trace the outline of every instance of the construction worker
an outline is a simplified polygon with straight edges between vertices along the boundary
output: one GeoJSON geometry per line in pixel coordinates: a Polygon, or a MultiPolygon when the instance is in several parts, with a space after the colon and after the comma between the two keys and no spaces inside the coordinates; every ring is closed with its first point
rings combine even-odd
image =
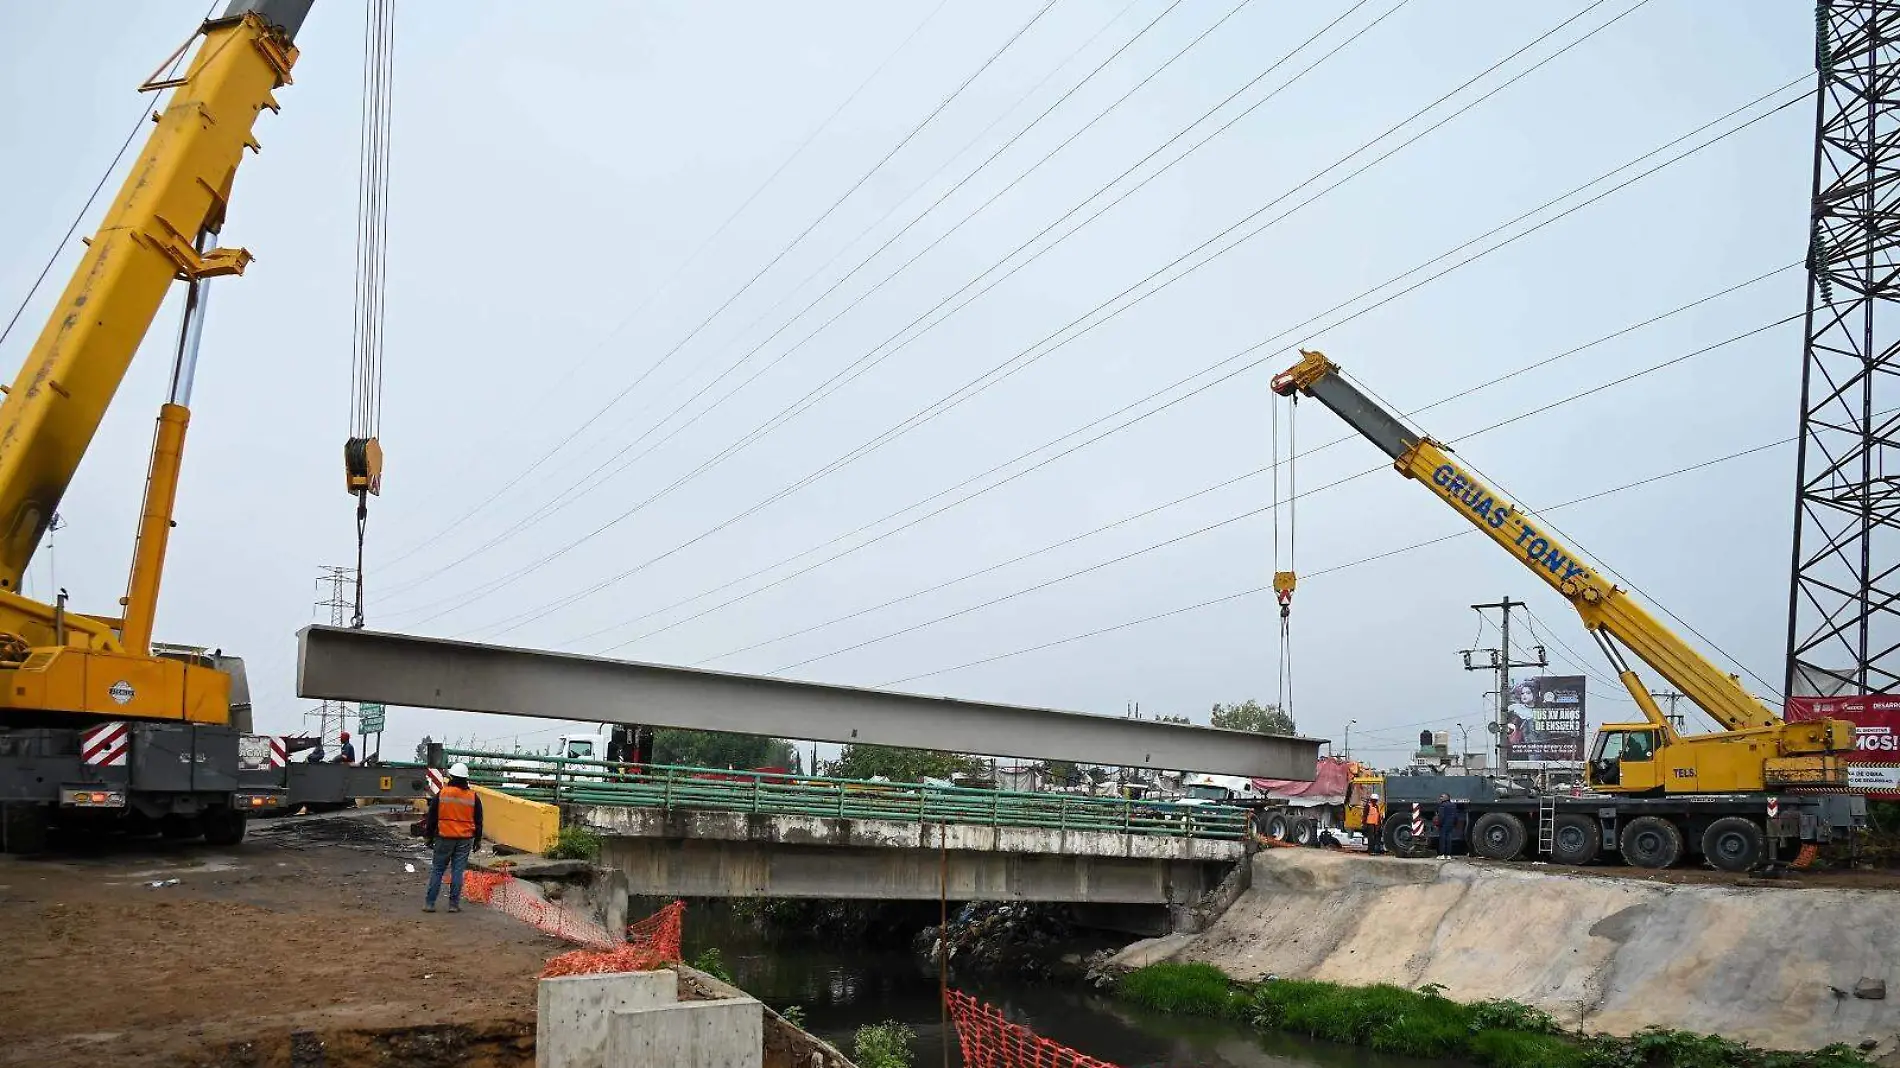
{"type": "Polygon", "coordinates": [[[1379,793],[1372,793],[1364,806],[1362,823],[1368,842],[1369,854],[1380,855],[1384,853],[1383,829],[1384,809],[1379,793]]]}
{"type": "Polygon", "coordinates": [[[448,912],[459,912],[465,872],[470,854],[479,846],[483,831],[481,800],[468,783],[469,770],[466,763],[458,761],[448,769],[448,781],[429,803],[423,826],[424,837],[432,851],[432,864],[424,911],[435,912],[445,870],[450,876],[448,912]]]}
{"type": "Polygon", "coordinates": [[[339,752],[335,762],[340,764],[351,765],[356,764],[356,753],[350,735],[346,730],[339,734],[339,752]]]}

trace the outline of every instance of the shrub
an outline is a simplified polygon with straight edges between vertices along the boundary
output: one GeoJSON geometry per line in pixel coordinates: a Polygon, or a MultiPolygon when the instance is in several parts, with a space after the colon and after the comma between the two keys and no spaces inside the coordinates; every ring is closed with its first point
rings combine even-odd
{"type": "Polygon", "coordinates": [[[1566,1040],[1555,1035],[1498,1029],[1481,1029],[1470,1035],[1467,1042],[1467,1049],[1471,1057],[1488,1068],[1582,1068],[1587,1062],[1585,1053],[1566,1040]]]}
{"type": "Polygon", "coordinates": [[[853,1049],[853,1059],[860,1068],[910,1068],[912,1057],[910,1046],[915,1037],[914,1032],[903,1023],[894,1020],[883,1023],[863,1026],[856,1032],[853,1049]]]}
{"type": "Polygon", "coordinates": [[[598,835],[585,826],[562,826],[558,831],[554,842],[544,853],[550,859],[567,859],[593,861],[600,857],[601,841],[598,835]]]}
{"type": "Polygon", "coordinates": [[[795,1027],[804,1028],[806,1021],[806,1012],[802,1005],[793,1004],[784,1008],[779,1014],[786,1022],[795,1027]]]}
{"type": "Polygon", "coordinates": [[[717,947],[708,947],[693,959],[691,966],[727,983],[733,983],[735,980],[725,966],[721,952],[717,947]]]}
{"type": "Polygon", "coordinates": [[[1471,1005],[1470,1028],[1474,1031],[1491,1029],[1539,1034],[1557,1034],[1561,1029],[1555,1019],[1549,1013],[1517,1001],[1505,999],[1480,1001],[1471,1005]]]}
{"type": "Polygon", "coordinates": [[[1236,1002],[1231,982],[1220,970],[1209,964],[1162,962],[1134,970],[1120,980],[1116,992],[1123,998],[1152,1009],[1173,1014],[1213,1017],[1230,1015],[1236,1002]]]}

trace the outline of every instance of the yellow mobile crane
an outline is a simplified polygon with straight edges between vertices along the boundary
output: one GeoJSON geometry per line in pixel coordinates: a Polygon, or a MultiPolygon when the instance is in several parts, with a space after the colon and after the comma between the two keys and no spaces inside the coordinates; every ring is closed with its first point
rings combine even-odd
{"type": "Polygon", "coordinates": [[[260,148],[251,131],[260,112],[279,108],[273,92],[288,84],[298,54],[293,42],[313,0],[234,0],[161,66],[161,72],[199,43],[181,77],[152,76],[139,89],[174,91],[0,407],[0,817],[0,846],[15,851],[36,848],[56,815],[120,817],[227,842],[242,837],[244,814],[285,803],[416,791],[421,783],[376,776],[378,789],[343,767],[288,769],[268,739],[247,737],[249,710],[240,661],[219,652],[154,645],[152,636],[211,278],[241,274],[253,257],[245,250],[214,247],[243,153],[260,148]],[[130,576],[118,613],[70,612],[63,591],[49,604],[23,595],[22,578],[121,381],[175,280],[189,287],[168,397],[159,412],[130,576]]]}
{"type": "MultiPolygon", "coordinates": [[[[1449,448],[1414,430],[1347,380],[1323,353],[1303,351],[1299,362],[1273,379],[1271,389],[1282,397],[1313,396],[1393,459],[1397,472],[1428,489],[1570,602],[1644,715],[1642,723],[1606,724],[1599,730],[1585,774],[1595,797],[1573,807],[1544,797],[1537,810],[1539,848],[1565,862],[1584,863],[1606,849],[1619,849],[1632,864],[1667,867],[1687,852],[1700,852],[1716,866],[1745,871],[1763,859],[1764,839],[1818,841],[1845,835],[1865,822],[1865,799],[1837,792],[1847,783],[1844,756],[1855,747],[1854,725],[1840,720],[1783,721],[1739,684],[1556,538],[1556,534],[1452,457],[1449,448]],[[1677,731],[1628,662],[1625,651],[1648,665],[1725,729],[1720,733],[1688,735],[1677,731]]],[[[1512,860],[1529,842],[1525,800],[1491,800],[1472,804],[1469,843],[1479,854],[1512,860]]],[[[1389,819],[1387,837],[1410,837],[1410,820],[1389,819]]]]}

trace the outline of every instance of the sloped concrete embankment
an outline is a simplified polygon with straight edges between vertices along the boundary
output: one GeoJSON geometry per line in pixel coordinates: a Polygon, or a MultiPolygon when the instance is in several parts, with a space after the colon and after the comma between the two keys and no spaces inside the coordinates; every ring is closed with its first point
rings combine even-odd
{"type": "Polygon", "coordinates": [[[1186,944],[1176,959],[1204,960],[1245,981],[1273,975],[1350,983],[1440,984],[1455,999],[1511,998],[1544,1008],[1572,1027],[1626,1034],[1650,1025],[1716,1033],[1768,1047],[1800,1050],[1873,1038],[1890,1051],[1900,1030],[1900,1003],[1855,997],[1856,987],[1869,981],[1900,992],[1900,894],[1884,891],[1665,885],[1613,878],[1566,876],[1458,861],[1402,861],[1299,850],[1273,850],[1254,857],[1253,884],[1206,932],[1186,944]]]}

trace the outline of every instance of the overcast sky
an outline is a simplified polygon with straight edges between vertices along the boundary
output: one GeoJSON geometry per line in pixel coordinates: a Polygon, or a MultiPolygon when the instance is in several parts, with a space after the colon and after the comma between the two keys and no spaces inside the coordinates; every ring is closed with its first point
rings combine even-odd
{"type": "MultiPolygon", "coordinates": [[[[1812,124],[1811,82],[1812,9],[1764,0],[1287,3],[1270,0],[641,4],[398,4],[384,424],[386,484],[370,515],[369,623],[380,628],[1107,713],[1187,713],[1279,692],[1277,612],[1267,586],[1275,559],[1267,512],[1184,536],[1271,503],[1271,480],[1257,475],[951,586],[780,641],[773,640],[1003,562],[1265,467],[1272,457],[1270,376],[1309,344],[1406,412],[1450,398],[1417,421],[1535,511],[1792,436],[1801,344],[1800,311],[1812,124]],[[1205,385],[1155,414],[831,563],[827,558],[1205,385]],[[1630,163],[1615,176],[1356,303],[1340,305],[1630,163]],[[1488,388],[1479,385],[1766,274],[1762,280],[1488,388]],[[1754,331],[1753,335],[1576,400],[1567,397],[1754,331]],[[1631,183],[1491,253],[1490,247],[1630,178],[1631,183]],[[725,608],[714,607],[811,564],[821,565],[725,608]],[[1236,223],[1240,227],[1151,281],[1144,280],[1236,223]],[[1340,160],[1455,90],[1370,149],[1340,160]]],[[[362,4],[319,0],[298,42],[304,53],[239,174],[223,239],[258,256],[245,278],[216,283],[159,623],[161,638],[223,647],[248,658],[261,730],[299,730],[308,705],[293,694],[294,631],[312,620],[319,568],[353,560],[353,518],[339,463],[348,414],[362,4]]],[[[1395,761],[1423,727],[1480,729],[1490,676],[1463,671],[1459,649],[1499,644],[1468,606],[1507,595],[1528,601],[1558,674],[1594,650],[1562,599],[1475,533],[1401,553],[1467,525],[1389,470],[1320,490],[1381,460],[1356,438],[1299,461],[1292,709],[1302,730],[1395,761]]],[[[0,208],[0,293],[10,314],[140,112],[134,88],[205,12],[186,0],[69,4],[0,0],[0,130],[11,164],[0,208]]],[[[1546,514],[1594,559],[1778,688],[1783,670],[1793,448],[1784,445],[1546,514]]],[[[163,311],[61,508],[56,575],[79,610],[111,611],[124,586],[153,415],[164,390],[177,302],[163,311]]],[[[395,709],[391,748],[423,735],[541,745],[552,723],[395,709]]],[[[3,348],[17,367],[80,250],[75,239],[3,348]]],[[[1636,716],[1592,654],[1591,722],[1636,716]]],[[[1295,424],[1302,449],[1345,433],[1331,413],[1305,403],[1295,424]]],[[[29,591],[49,597],[53,553],[41,552],[29,591]]]]}

